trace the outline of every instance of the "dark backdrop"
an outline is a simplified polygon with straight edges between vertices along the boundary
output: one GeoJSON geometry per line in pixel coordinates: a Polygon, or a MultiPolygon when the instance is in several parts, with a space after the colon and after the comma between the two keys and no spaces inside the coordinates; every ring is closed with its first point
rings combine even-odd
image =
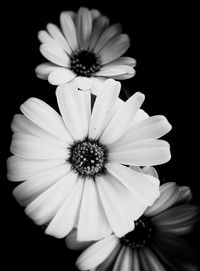
{"type": "MultiPolygon", "coordinates": [[[[148,4],[144,2],[133,1],[129,2],[123,1],[114,2],[106,1],[50,1],[46,2],[41,1],[14,4],[8,1],[1,10],[3,20],[1,30],[2,49],[1,54],[2,65],[1,80],[2,85],[1,94],[1,154],[1,195],[2,203],[1,208],[3,212],[1,226],[3,226],[1,234],[3,256],[6,260],[6,270],[21,269],[27,270],[31,268],[38,269],[56,268],[56,270],[76,270],[73,266],[77,254],[67,250],[63,240],[57,240],[43,234],[43,229],[35,225],[25,215],[22,209],[11,195],[14,184],[9,182],[6,178],[5,160],[10,155],[9,150],[11,138],[10,123],[14,114],[19,112],[19,107],[27,98],[34,96],[42,99],[51,105],[55,105],[55,87],[37,78],[34,72],[35,67],[44,61],[38,50],[39,46],[37,35],[38,30],[45,29],[47,22],[59,23],[59,13],[64,10],[77,10],[79,6],[86,6],[90,8],[96,8],[108,16],[113,23],[120,22],[123,27],[123,32],[129,34],[132,42],[129,50],[126,54],[137,59],[136,74],[134,78],[122,82],[123,86],[131,92],[140,91],[147,95],[143,107],[150,115],[159,114],[165,115],[173,126],[172,131],[165,137],[171,145],[172,158],[169,163],[157,167],[161,180],[168,181],[174,181],[181,185],[190,185],[194,195],[193,202],[199,204],[199,136],[199,122],[198,89],[194,84],[197,59],[195,48],[197,34],[195,30],[195,7],[181,4],[161,3],[148,4]]],[[[199,248],[198,224],[194,232],[190,237],[197,249],[199,248]]]]}

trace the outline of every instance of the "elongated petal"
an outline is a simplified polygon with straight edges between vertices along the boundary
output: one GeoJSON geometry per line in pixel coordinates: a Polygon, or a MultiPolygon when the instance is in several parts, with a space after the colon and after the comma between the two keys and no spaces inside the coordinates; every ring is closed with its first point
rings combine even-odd
{"type": "Polygon", "coordinates": [[[132,248],[128,247],[124,247],[120,252],[120,254],[119,254],[116,262],[113,268],[113,271],[123,271],[125,270],[130,271],[134,270],[131,268],[133,268],[132,263],[132,248]]]}
{"type": "Polygon", "coordinates": [[[66,11],[67,12],[62,12],[60,16],[60,21],[62,30],[68,43],[73,51],[75,51],[78,47],[78,42],[77,37],[76,30],[74,22],[73,13],[66,11]]]}
{"type": "Polygon", "coordinates": [[[90,11],[86,8],[81,7],[78,12],[77,17],[76,25],[78,38],[80,47],[82,49],[87,49],[89,45],[89,42],[92,29],[92,19],[90,11]]]}
{"type": "Polygon", "coordinates": [[[103,64],[106,64],[113,61],[118,58],[125,53],[128,49],[130,45],[130,41],[128,35],[124,34],[122,34],[113,38],[109,41],[106,44],[100,51],[98,54],[100,56],[102,65],[103,64]]]}
{"type": "Polygon", "coordinates": [[[48,62],[44,63],[43,63],[37,66],[35,70],[36,75],[41,79],[45,79],[44,80],[48,79],[48,75],[58,67],[58,66],[52,63],[48,62]]]}
{"type": "Polygon", "coordinates": [[[77,87],[72,83],[72,84],[63,85],[58,87],[56,92],[58,104],[62,115],[66,125],[71,134],[75,140],[80,140],[86,137],[88,133],[90,117],[91,113],[90,100],[90,92],[84,91],[85,92],[78,91],[77,87]]]}
{"type": "Polygon", "coordinates": [[[132,144],[128,144],[123,146],[119,146],[119,149],[116,147],[109,151],[109,159],[112,161],[127,165],[144,166],[157,165],[165,163],[170,160],[171,156],[169,148],[169,144],[166,141],[162,140],[156,140],[152,141],[145,141],[137,142],[132,144]]]}
{"type": "Polygon", "coordinates": [[[109,123],[101,137],[101,140],[106,144],[110,144],[118,140],[127,130],[132,120],[136,114],[144,100],[144,95],[138,92],[137,92],[127,101],[123,104],[113,117],[109,123]]]}
{"type": "Polygon", "coordinates": [[[147,266],[149,266],[149,271],[151,270],[158,271],[166,271],[166,270],[159,260],[158,259],[156,255],[152,252],[153,251],[149,249],[147,248],[148,249],[145,248],[142,253],[144,258],[142,258],[142,260],[143,264],[146,260],[147,266]]]}
{"type": "Polygon", "coordinates": [[[120,83],[110,79],[104,82],[103,89],[99,94],[96,99],[95,102],[92,112],[91,120],[90,122],[89,137],[94,138],[99,138],[101,134],[106,126],[106,125],[110,118],[110,113],[112,109],[113,105],[114,106],[119,95],[120,90],[121,86],[120,83]]]}
{"type": "Polygon", "coordinates": [[[89,179],[85,181],[85,182],[82,200],[81,204],[79,220],[78,221],[78,225],[77,238],[79,241],[83,241],[98,240],[112,233],[109,223],[105,215],[105,212],[98,194],[97,188],[95,183],[93,179],[89,179]]]}
{"type": "Polygon", "coordinates": [[[89,91],[92,89],[92,82],[91,78],[81,76],[77,76],[74,81],[74,82],[80,90],[89,91]]]}
{"type": "Polygon", "coordinates": [[[104,67],[110,66],[113,65],[111,66],[118,65],[124,65],[129,66],[133,68],[136,66],[136,60],[134,58],[128,57],[119,57],[119,58],[110,63],[105,65],[104,67]]]}
{"type": "Polygon", "coordinates": [[[72,143],[72,138],[69,133],[66,127],[65,126],[64,122],[60,115],[51,107],[47,104],[39,99],[35,98],[30,98],[23,104],[22,104],[20,108],[24,115],[37,125],[59,138],[69,143],[72,143]]]}
{"type": "Polygon", "coordinates": [[[152,205],[155,200],[159,197],[159,180],[149,175],[137,172],[125,166],[118,164],[112,163],[108,163],[106,166],[107,170],[116,178],[121,182],[122,182],[125,187],[127,187],[130,192],[139,200],[147,206],[148,206],[152,205]]]}
{"type": "Polygon", "coordinates": [[[179,203],[183,202],[190,202],[192,198],[192,194],[191,189],[187,186],[179,186],[179,193],[177,201],[177,203],[181,204],[179,203]]]}
{"type": "MultiPolygon", "coordinates": [[[[74,227],[78,216],[79,214],[80,205],[83,189],[84,184],[83,180],[77,180],[76,184],[75,185],[70,193],[66,198],[64,202],[52,220],[49,224],[45,232],[47,234],[54,236],[58,238],[62,238],[66,236],[74,227]]],[[[84,222],[87,223],[87,221],[84,222]]]]}
{"type": "Polygon", "coordinates": [[[142,168],[142,172],[145,174],[150,175],[158,179],[159,179],[158,173],[157,172],[155,168],[151,166],[147,166],[142,168]]]}
{"type": "Polygon", "coordinates": [[[127,65],[106,65],[108,66],[104,66],[96,73],[96,77],[97,76],[114,77],[119,75],[123,75],[130,74],[133,76],[135,75],[135,70],[131,67],[127,65]]]}
{"type": "Polygon", "coordinates": [[[110,255],[113,250],[117,245],[119,241],[118,240],[114,235],[110,235],[109,237],[103,239],[98,242],[97,242],[82,253],[79,257],[76,263],[77,267],[81,270],[89,270],[96,267],[101,263],[110,255]]]}
{"type": "Polygon", "coordinates": [[[54,85],[61,85],[69,82],[73,80],[76,76],[76,74],[72,71],[70,69],[59,67],[57,67],[49,74],[48,79],[49,82],[54,85]]]}
{"type": "Polygon", "coordinates": [[[87,248],[94,244],[95,241],[78,241],[77,238],[77,230],[75,227],[67,236],[65,239],[65,243],[68,248],[72,250],[82,250],[82,251],[87,248]]]}
{"type": "Polygon", "coordinates": [[[54,185],[44,192],[38,197],[30,204],[29,204],[25,210],[26,214],[32,218],[36,224],[41,225],[50,221],[54,216],[64,201],[75,185],[77,177],[74,173],[69,172],[69,173],[64,176],[60,181],[54,184],[54,185]]]}

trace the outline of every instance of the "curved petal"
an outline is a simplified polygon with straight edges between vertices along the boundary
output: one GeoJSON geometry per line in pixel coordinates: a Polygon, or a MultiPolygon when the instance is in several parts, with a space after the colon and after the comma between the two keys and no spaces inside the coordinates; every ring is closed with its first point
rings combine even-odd
{"type": "Polygon", "coordinates": [[[142,172],[145,174],[150,175],[158,179],[159,179],[158,173],[157,172],[155,168],[151,166],[147,166],[142,168],[142,172]]]}
{"type": "Polygon", "coordinates": [[[76,74],[72,71],[70,69],[59,67],[57,67],[49,74],[48,79],[49,83],[53,84],[54,85],[61,85],[69,82],[73,80],[76,76],[76,74]]]}
{"type": "Polygon", "coordinates": [[[68,248],[72,250],[83,250],[89,247],[93,244],[94,244],[94,241],[78,241],[77,238],[77,230],[75,227],[67,236],[65,239],[65,243],[68,248]]]}
{"type": "Polygon", "coordinates": [[[61,27],[66,39],[70,46],[73,51],[77,50],[78,48],[78,42],[77,37],[76,30],[74,22],[73,13],[66,11],[67,12],[62,12],[60,16],[60,21],[61,27]]]}
{"type": "Polygon", "coordinates": [[[129,126],[132,120],[136,114],[144,100],[144,95],[138,92],[137,92],[130,98],[124,103],[123,103],[119,109],[113,117],[106,128],[101,137],[101,140],[106,144],[110,144],[118,140],[125,133],[129,126]]]}
{"type": "Polygon", "coordinates": [[[99,138],[105,127],[110,118],[110,113],[118,98],[121,86],[121,84],[111,79],[107,80],[106,80],[103,86],[103,88],[101,92],[97,97],[94,104],[91,117],[89,131],[89,137],[94,138],[99,138]]]}
{"type": "Polygon", "coordinates": [[[77,76],[74,81],[74,82],[80,90],[86,91],[90,91],[92,87],[92,83],[91,78],[81,76],[77,76]]]}
{"type": "Polygon", "coordinates": [[[133,68],[136,66],[136,60],[134,58],[128,57],[119,57],[119,58],[108,64],[104,65],[104,67],[110,66],[113,65],[111,66],[118,65],[124,65],[129,66],[133,68]]]}
{"type": "Polygon", "coordinates": [[[39,77],[41,79],[47,80],[48,79],[48,75],[58,67],[58,66],[52,63],[48,62],[44,63],[43,63],[39,65],[36,67],[35,72],[38,78],[39,77]]]}
{"type": "Polygon", "coordinates": [[[192,194],[191,189],[187,186],[180,186],[178,187],[179,189],[179,193],[177,201],[178,204],[179,202],[179,204],[183,202],[190,202],[192,198],[192,194]]]}
{"type": "Polygon", "coordinates": [[[66,142],[70,144],[73,140],[64,124],[63,120],[59,114],[51,107],[47,104],[41,100],[36,98],[29,98],[26,102],[22,104],[20,108],[24,115],[33,122],[37,125],[53,135],[66,142]]]}
{"type": "Polygon", "coordinates": [[[101,64],[105,64],[111,62],[115,60],[125,53],[128,49],[130,45],[130,40],[127,34],[122,34],[115,37],[108,41],[104,47],[99,51],[98,55],[99,55],[101,60],[101,64]]]}
{"type": "Polygon", "coordinates": [[[87,49],[88,47],[91,34],[92,28],[92,19],[90,11],[87,8],[81,7],[78,11],[77,15],[76,26],[79,43],[81,49],[87,49]]]}
{"type": "Polygon", "coordinates": [[[56,91],[57,99],[59,107],[60,110],[66,125],[71,134],[75,140],[79,140],[83,139],[87,136],[89,127],[89,123],[91,114],[91,106],[90,104],[91,100],[90,96],[90,92],[84,91],[79,91],[76,86],[72,83],[68,83],[70,84],[63,85],[58,87],[56,91]]]}
{"type": "Polygon", "coordinates": [[[113,271],[133,271],[132,258],[132,248],[128,247],[123,247],[119,254],[117,259],[113,268],[113,271]]]}
{"type": "Polygon", "coordinates": [[[96,77],[97,76],[114,77],[119,75],[123,75],[130,74],[133,76],[135,75],[135,70],[131,67],[127,65],[110,65],[112,64],[104,66],[96,73],[96,77]]]}
{"type": "Polygon", "coordinates": [[[110,236],[101,240],[97,242],[93,245],[87,249],[81,254],[77,260],[76,264],[79,269],[82,270],[89,270],[96,267],[104,261],[111,253],[117,245],[119,241],[118,240],[114,235],[110,235],[110,236]]]}

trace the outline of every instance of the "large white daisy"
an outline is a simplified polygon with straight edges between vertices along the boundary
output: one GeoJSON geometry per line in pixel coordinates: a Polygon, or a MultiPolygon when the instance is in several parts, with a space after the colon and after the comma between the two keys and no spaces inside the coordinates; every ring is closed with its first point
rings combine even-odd
{"type": "Polygon", "coordinates": [[[58,85],[75,80],[75,81],[80,89],[89,89],[93,85],[99,85],[103,78],[126,79],[133,77],[135,73],[134,67],[136,63],[135,59],[128,57],[121,57],[127,50],[130,44],[129,36],[121,33],[121,26],[118,24],[109,25],[109,20],[98,11],[81,7],[76,14],[75,12],[69,11],[61,13],[60,18],[61,30],[55,25],[51,23],[47,24],[47,31],[40,31],[38,37],[41,42],[40,51],[44,57],[50,61],[39,65],[36,69],[36,74],[43,79],[48,79],[51,84],[58,85]]]}
{"type": "MultiPolygon", "coordinates": [[[[80,270],[107,271],[155,271],[178,270],[185,271],[192,270],[196,271],[199,270],[195,264],[194,252],[188,244],[180,236],[189,232],[193,227],[199,212],[199,207],[189,203],[192,195],[190,189],[185,186],[179,187],[174,183],[171,182],[163,184],[160,188],[160,196],[151,207],[147,208],[143,216],[138,219],[135,223],[135,227],[134,231],[130,232],[121,238],[116,237],[114,233],[88,247],[80,256],[77,261],[77,265],[80,270]]],[[[76,250],[89,245],[83,242],[77,242],[75,228],[66,239],[67,246],[76,250]]],[[[147,174],[153,174],[156,178],[157,174],[155,169],[145,167],[143,172],[147,174]]]]}
{"type": "Polygon", "coordinates": [[[132,170],[124,165],[157,165],[167,162],[170,158],[169,144],[165,141],[157,139],[170,131],[171,126],[164,116],[157,116],[149,117],[140,107],[144,99],[144,95],[140,93],[135,94],[125,102],[119,102],[120,83],[111,79],[107,79],[101,92],[97,97],[91,113],[91,94],[87,91],[81,91],[72,83],[59,86],[56,93],[61,116],[57,112],[44,102],[36,98],[29,98],[21,107],[22,114],[15,115],[12,123],[13,137],[11,145],[11,151],[14,155],[8,159],[8,178],[12,181],[25,181],[14,189],[14,196],[25,207],[26,214],[34,220],[36,224],[48,224],[45,233],[61,238],[68,234],[74,227],[78,227],[78,240],[98,240],[113,231],[117,236],[121,236],[134,229],[134,223],[143,213],[147,206],[151,205],[159,195],[159,182],[157,178],[132,170]]]}

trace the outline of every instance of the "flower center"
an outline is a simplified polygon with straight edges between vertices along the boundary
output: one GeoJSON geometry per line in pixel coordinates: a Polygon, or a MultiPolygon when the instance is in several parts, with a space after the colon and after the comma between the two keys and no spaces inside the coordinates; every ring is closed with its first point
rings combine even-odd
{"type": "Polygon", "coordinates": [[[88,77],[92,76],[95,72],[99,71],[101,66],[100,63],[100,61],[95,54],[86,50],[76,50],[71,57],[71,70],[75,72],[78,76],[84,76],[88,77]]]}
{"type": "Polygon", "coordinates": [[[133,248],[140,248],[146,245],[148,241],[152,238],[153,232],[153,226],[149,220],[145,217],[143,216],[135,222],[135,229],[127,234],[121,238],[120,239],[121,243],[126,246],[129,246],[133,248]]]}
{"type": "Polygon", "coordinates": [[[82,141],[76,141],[70,148],[70,156],[69,161],[71,164],[71,169],[75,171],[80,177],[85,178],[87,177],[92,178],[102,175],[106,173],[106,170],[105,165],[108,160],[108,151],[105,145],[101,144],[98,140],[89,139],[87,138],[82,141]]]}

